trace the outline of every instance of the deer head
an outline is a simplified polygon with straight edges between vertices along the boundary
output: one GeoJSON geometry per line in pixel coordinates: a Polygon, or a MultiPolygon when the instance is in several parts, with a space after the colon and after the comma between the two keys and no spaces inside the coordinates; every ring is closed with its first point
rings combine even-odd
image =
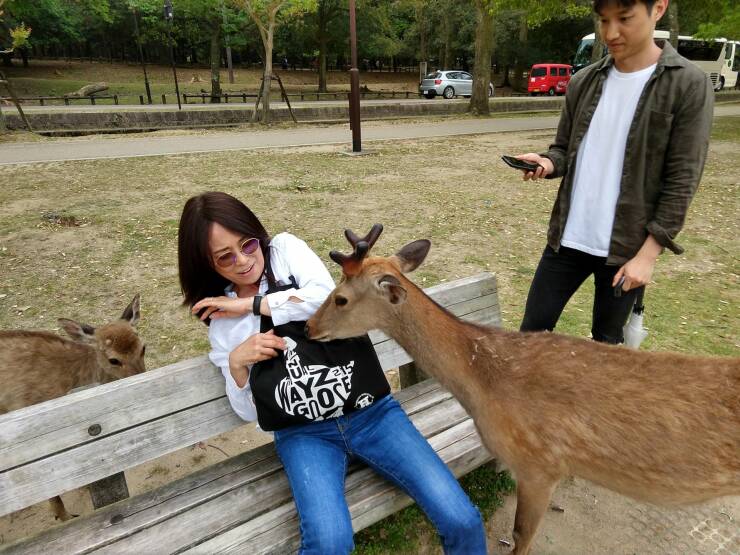
{"type": "Polygon", "coordinates": [[[394,255],[389,257],[367,257],[368,253],[384,228],[376,223],[365,237],[360,238],[350,230],[345,230],[345,235],[354,250],[350,256],[332,250],[330,257],[342,267],[343,279],[305,326],[308,338],[325,341],[361,335],[372,329],[384,329],[384,324],[394,317],[394,313],[400,310],[406,299],[407,287],[411,284],[402,274],[415,270],[424,260],[432,243],[427,240],[417,240],[406,245],[394,255]]]}
{"type": "Polygon", "coordinates": [[[66,332],[74,340],[88,345],[95,350],[98,368],[101,372],[100,381],[105,382],[134,375],[145,371],[145,346],[134,329],[140,318],[140,297],[138,293],[124,311],[120,319],[116,321],[97,328],[68,319],[58,319],[59,323],[66,332]]]}

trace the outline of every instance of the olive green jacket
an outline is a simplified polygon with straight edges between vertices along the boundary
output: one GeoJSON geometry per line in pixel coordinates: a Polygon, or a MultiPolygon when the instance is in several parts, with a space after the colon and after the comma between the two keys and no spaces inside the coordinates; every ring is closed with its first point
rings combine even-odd
{"type": "MultiPolygon", "coordinates": [[[[627,139],[619,196],[617,202],[607,264],[621,265],[635,256],[650,233],[662,246],[680,255],[684,250],[674,240],[683,225],[688,207],[698,187],[706,159],[713,114],[714,95],[711,82],[704,72],[676,52],[670,44],[666,41],[654,72],[646,84],[637,105],[627,139]]],[[[579,146],[587,131],[600,98],[608,72],[614,62],[610,55],[580,71],[569,82],[555,141],[544,155],[553,162],[555,170],[548,178],[563,177],[552,212],[548,234],[548,245],[558,251],[569,212],[579,146]]]]}

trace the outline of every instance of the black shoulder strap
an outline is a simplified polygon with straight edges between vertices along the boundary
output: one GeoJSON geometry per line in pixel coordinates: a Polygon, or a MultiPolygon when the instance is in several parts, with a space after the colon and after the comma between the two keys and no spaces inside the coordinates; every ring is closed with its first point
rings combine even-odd
{"type": "MultiPolygon", "coordinates": [[[[293,275],[289,275],[290,284],[284,285],[278,285],[274,281],[274,285],[268,282],[268,288],[265,294],[268,294],[286,290],[293,288],[298,290],[298,285],[296,280],[293,275]]],[[[265,333],[274,327],[274,325],[271,317],[263,315],[262,314],[260,324],[260,333],[265,333]]]]}

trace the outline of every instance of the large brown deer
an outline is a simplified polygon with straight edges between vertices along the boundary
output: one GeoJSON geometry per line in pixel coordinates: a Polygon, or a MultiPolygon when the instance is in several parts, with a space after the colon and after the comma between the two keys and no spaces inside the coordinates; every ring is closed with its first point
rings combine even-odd
{"type": "MultiPolygon", "coordinates": [[[[0,332],[0,414],[65,395],[69,390],[96,383],[104,383],[145,372],[145,346],[134,329],[140,315],[140,296],[137,294],[118,320],[97,328],[68,319],[58,319],[59,324],[73,339],[67,339],[51,332],[17,330],[0,332]]],[[[72,518],[58,496],[50,500],[56,518],[62,520],[72,518]]]]}
{"type": "Polygon", "coordinates": [[[355,249],[351,257],[333,251],[330,256],[343,267],[343,279],[306,326],[309,337],[324,341],[355,336],[377,328],[396,340],[425,372],[433,376],[456,397],[473,418],[485,446],[512,470],[517,480],[517,505],[513,535],[516,554],[526,555],[556,485],[566,476],[577,476],[634,498],[661,505],[689,504],[721,496],[740,494],[740,359],[639,351],[546,332],[530,333],[510,332],[463,322],[429,298],[402,274],[417,269],[428,253],[430,241],[414,241],[389,258],[365,257],[383,228],[377,224],[362,240],[347,229],[346,236],[355,249]]]}

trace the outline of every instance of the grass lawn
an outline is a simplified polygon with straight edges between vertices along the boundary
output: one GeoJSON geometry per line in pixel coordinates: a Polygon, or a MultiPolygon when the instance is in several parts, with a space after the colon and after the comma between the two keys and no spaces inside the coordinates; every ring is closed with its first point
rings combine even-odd
{"type": "MultiPolygon", "coordinates": [[[[427,261],[412,277],[422,287],[488,270],[497,274],[504,328],[517,329],[531,278],[545,242],[547,223],[557,184],[550,181],[524,182],[499,159],[500,154],[543,150],[553,136],[548,131],[373,143],[371,156],[353,157],[342,155],[343,148],[332,146],[251,152],[236,152],[115,160],[50,163],[3,167],[0,194],[0,329],[57,329],[56,318],[67,317],[97,325],[118,316],[136,292],[142,293],[141,334],[146,342],[149,369],[207,352],[206,330],[183,310],[177,278],[176,245],[178,218],[187,197],[208,190],[223,190],[244,199],[273,234],[287,230],[306,240],[338,278],[339,268],[327,258],[330,249],[347,249],[342,231],[346,226],[364,234],[375,221],[386,226],[374,252],[387,255],[414,238],[430,238],[434,244],[427,261]]],[[[700,188],[678,241],[687,249],[684,255],[663,254],[646,296],[647,349],[736,356],[740,353],[739,225],[738,173],[729,160],[736,159],[740,140],[740,118],[716,118],[710,153],[700,188]]],[[[418,528],[428,540],[431,531],[412,510],[396,516],[357,537],[361,553],[412,551],[418,528]]],[[[586,337],[590,329],[591,285],[584,286],[570,303],[558,327],[560,332],[586,337]]],[[[482,491],[481,505],[496,505],[494,490],[508,490],[509,482],[486,467],[471,475],[469,489],[482,491]]]]}
{"type": "MultiPolygon", "coordinates": [[[[2,69],[11,80],[18,96],[59,96],[73,92],[88,84],[102,81],[109,85],[109,89],[98,94],[105,95],[119,94],[122,103],[138,103],[138,95],[145,95],[143,72],[141,66],[137,64],[51,60],[32,60],[28,68],[23,68],[18,62],[14,67],[2,69]]],[[[372,91],[389,90],[418,92],[418,74],[414,72],[362,72],[361,83],[372,91]]],[[[177,70],[180,93],[194,94],[211,91],[210,69],[202,66],[179,66],[177,70]]],[[[256,68],[242,68],[236,67],[234,84],[228,82],[228,71],[222,68],[220,75],[222,92],[258,92],[263,70],[256,68]]],[[[147,65],[147,74],[154,103],[161,103],[161,94],[168,94],[168,104],[173,102],[175,90],[172,68],[168,66],[147,65]]],[[[276,72],[281,78],[288,93],[304,91],[316,91],[318,84],[318,72],[305,70],[283,71],[277,66],[276,72]]],[[[329,91],[349,91],[349,76],[347,72],[331,71],[327,77],[329,91]]],[[[273,94],[277,99],[280,95],[277,83],[273,83],[273,94]]],[[[102,99],[99,103],[113,103],[102,99]]],[[[86,104],[80,100],[74,104],[86,104]]]]}

